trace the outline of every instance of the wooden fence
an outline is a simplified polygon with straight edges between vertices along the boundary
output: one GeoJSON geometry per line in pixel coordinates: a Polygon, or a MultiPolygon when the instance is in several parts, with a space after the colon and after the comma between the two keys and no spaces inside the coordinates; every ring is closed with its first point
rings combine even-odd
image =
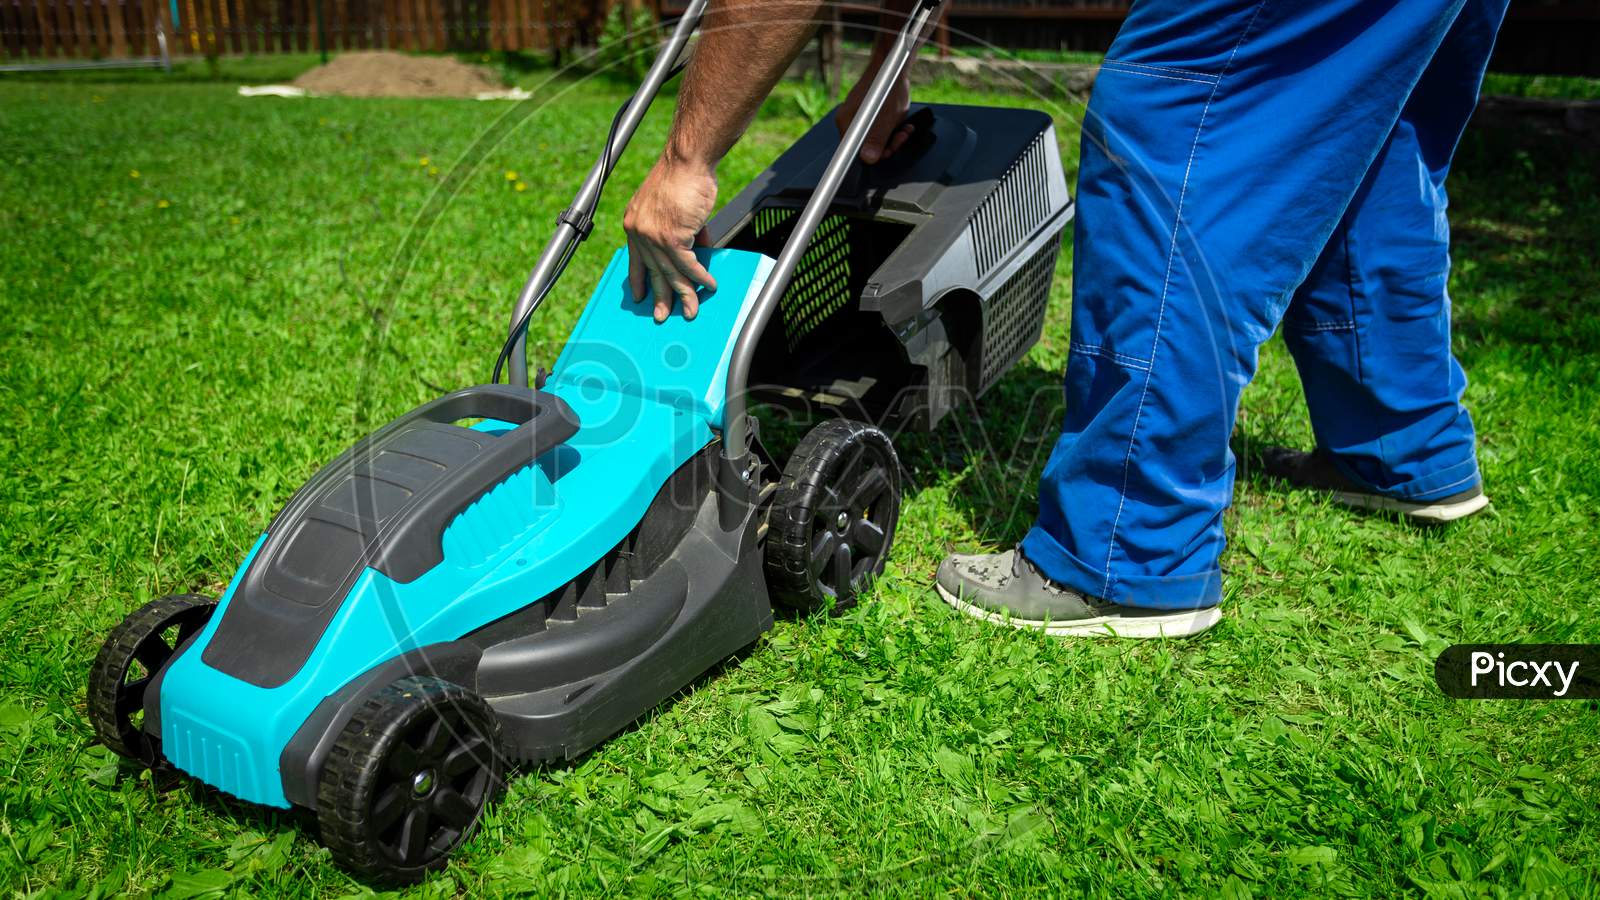
{"type": "MultiPolygon", "coordinates": [[[[168,53],[208,55],[382,49],[425,51],[556,50],[595,43],[614,6],[631,15],[640,8],[671,16],[682,8],[683,0],[0,0],[0,59],[12,64],[63,59],[111,59],[154,56],[159,52],[157,34],[165,34],[168,53]]],[[[988,43],[1000,47],[1104,50],[1128,10],[1128,0],[951,0],[939,41],[988,43]]],[[[1496,70],[1600,76],[1600,0],[1514,0],[1492,64],[1496,70]]],[[[849,22],[867,22],[877,5],[867,0],[841,0],[835,8],[849,22]]]]}
{"type": "Polygon", "coordinates": [[[613,6],[656,8],[646,0],[0,0],[0,52],[11,62],[65,58],[111,59],[158,54],[157,34],[165,33],[168,52],[175,55],[265,54],[366,49],[433,51],[543,50],[593,43],[613,6]]]}

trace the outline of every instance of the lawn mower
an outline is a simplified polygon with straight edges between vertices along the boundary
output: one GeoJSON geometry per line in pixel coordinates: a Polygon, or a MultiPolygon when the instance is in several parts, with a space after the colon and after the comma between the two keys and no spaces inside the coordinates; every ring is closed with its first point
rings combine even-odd
{"type": "Polygon", "coordinates": [[[1030,111],[954,106],[917,107],[915,142],[875,167],[856,161],[866,128],[939,5],[930,1],[914,10],[853,124],[841,136],[828,117],[785,153],[710,223],[715,245],[696,251],[719,285],[691,322],[675,315],[660,325],[628,289],[626,250],[616,252],[551,371],[529,379],[525,328],[591,227],[598,197],[617,159],[696,28],[705,0],[696,0],[679,21],[637,93],[618,111],[602,152],[521,290],[491,381],[432,400],[381,427],[316,473],[272,520],[217,599],[190,594],[160,598],[135,611],[111,632],[91,667],[87,701],[92,728],[107,746],[148,766],[169,766],[251,804],[315,811],[322,839],[342,866],[376,881],[410,882],[439,867],[473,832],[512,764],[569,761],[616,733],[771,628],[774,601],[803,610],[848,608],[885,565],[900,508],[901,472],[888,429],[933,427],[963,395],[983,392],[1038,338],[1060,238],[1072,210],[1049,117],[1030,111]],[[824,413],[780,466],[754,432],[752,405],[805,407],[824,413]]]}

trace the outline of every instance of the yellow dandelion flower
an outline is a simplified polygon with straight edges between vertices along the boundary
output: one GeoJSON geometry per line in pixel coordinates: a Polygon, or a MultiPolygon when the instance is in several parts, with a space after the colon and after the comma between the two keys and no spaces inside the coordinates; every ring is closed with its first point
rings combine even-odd
{"type": "Polygon", "coordinates": [[[434,166],[430,166],[427,173],[431,176],[437,176],[439,172],[438,167],[434,166]]]}
{"type": "Polygon", "coordinates": [[[132,179],[139,179],[141,175],[140,171],[136,169],[131,169],[128,176],[132,179]]]}
{"type": "Polygon", "coordinates": [[[527,189],[527,185],[524,182],[518,181],[515,185],[515,190],[518,192],[523,192],[527,189]]]}
{"type": "Polygon", "coordinates": [[[419,165],[423,167],[427,167],[431,165],[430,157],[424,156],[419,158],[419,165]]]}
{"type": "Polygon", "coordinates": [[[157,207],[161,209],[167,209],[170,205],[169,201],[165,199],[159,199],[157,205],[157,207]]]}
{"type": "Polygon", "coordinates": [[[516,172],[508,169],[505,173],[505,179],[509,182],[514,182],[518,180],[518,176],[516,172]]]}

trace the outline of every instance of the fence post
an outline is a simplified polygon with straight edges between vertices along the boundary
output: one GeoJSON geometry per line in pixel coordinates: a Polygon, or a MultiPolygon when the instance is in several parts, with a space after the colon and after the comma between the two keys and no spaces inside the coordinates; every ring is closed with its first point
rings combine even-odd
{"type": "Polygon", "coordinates": [[[229,11],[229,45],[232,52],[237,54],[247,52],[248,48],[248,38],[249,18],[245,0],[223,0],[229,11]]]}
{"type": "Polygon", "coordinates": [[[54,33],[56,37],[59,56],[71,56],[75,54],[75,31],[66,0],[60,0],[52,5],[52,17],[54,21],[54,33]]]}
{"type": "Polygon", "coordinates": [[[7,1],[0,9],[0,60],[9,63],[24,58],[23,29],[21,25],[22,9],[7,1]]]}
{"type": "Polygon", "coordinates": [[[89,56],[93,55],[88,33],[85,25],[83,13],[80,9],[79,0],[61,0],[70,18],[74,40],[72,45],[74,54],[89,56]]]}
{"type": "Polygon", "coordinates": [[[107,33],[106,17],[102,8],[104,0],[84,0],[84,13],[87,20],[94,45],[93,49],[96,56],[102,59],[109,57],[110,49],[107,33]]]}
{"type": "Polygon", "coordinates": [[[183,30],[177,34],[178,42],[178,52],[188,54],[199,50],[199,28],[200,22],[197,16],[194,0],[186,0],[183,9],[184,15],[182,19],[177,21],[174,31],[183,30]]]}
{"type": "Polygon", "coordinates": [[[42,55],[48,57],[56,55],[56,47],[54,26],[47,22],[45,11],[45,0],[39,0],[35,5],[35,15],[41,35],[42,45],[42,55]]]}
{"type": "Polygon", "coordinates": [[[111,55],[118,58],[125,58],[129,55],[124,22],[124,11],[120,3],[111,0],[107,5],[108,22],[111,41],[111,55]]]}

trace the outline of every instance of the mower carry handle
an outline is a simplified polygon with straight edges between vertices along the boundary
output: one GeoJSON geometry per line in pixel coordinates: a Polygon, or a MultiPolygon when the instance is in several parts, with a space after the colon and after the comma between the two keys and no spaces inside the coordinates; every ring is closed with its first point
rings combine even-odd
{"type": "Polygon", "coordinates": [[[510,386],[486,384],[463,388],[424,404],[401,417],[400,422],[428,421],[440,424],[452,424],[463,419],[478,418],[498,420],[517,426],[524,425],[544,414],[554,413],[556,418],[563,421],[572,418],[572,413],[561,400],[553,395],[510,386]]]}
{"type": "Polygon", "coordinates": [[[397,421],[397,425],[422,420],[448,425],[464,418],[496,419],[517,425],[468,461],[442,475],[413,496],[406,515],[395,517],[393,525],[383,529],[371,546],[369,565],[403,584],[415,579],[443,560],[442,535],[459,514],[478,499],[541,456],[573,437],[579,426],[578,417],[562,399],[553,394],[505,385],[479,385],[452,393],[419,408],[397,421]]]}

